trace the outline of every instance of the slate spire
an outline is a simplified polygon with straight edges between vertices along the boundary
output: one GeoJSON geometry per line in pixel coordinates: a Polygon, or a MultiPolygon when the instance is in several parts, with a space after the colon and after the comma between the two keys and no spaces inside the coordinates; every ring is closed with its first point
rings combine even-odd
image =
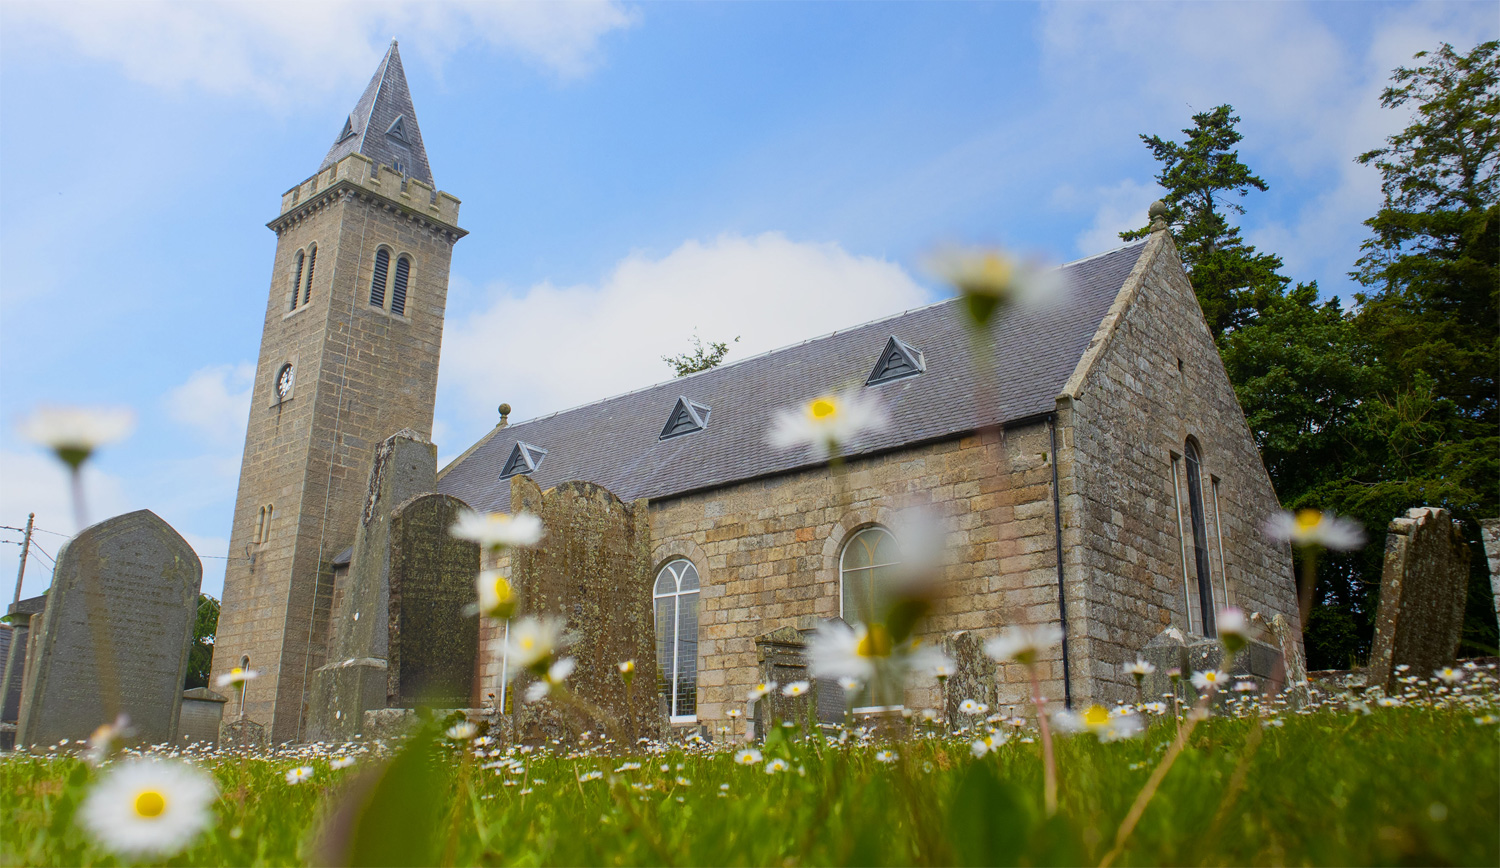
{"type": "Polygon", "coordinates": [[[342,124],[337,138],[320,167],[320,171],[355,151],[368,157],[378,165],[392,166],[407,176],[435,187],[396,42],[394,38],[362,96],[342,124]]]}

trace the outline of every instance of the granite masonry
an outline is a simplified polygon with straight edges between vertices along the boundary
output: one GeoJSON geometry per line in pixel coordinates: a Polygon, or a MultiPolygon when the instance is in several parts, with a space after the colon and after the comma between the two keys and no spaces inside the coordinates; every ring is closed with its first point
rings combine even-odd
{"type": "Polygon", "coordinates": [[[62,739],[85,740],[95,728],[122,713],[128,715],[138,740],[147,743],[172,742],[176,733],[203,569],[191,546],[164,521],[149,510],[139,510],[93,525],[70,540],[60,551],[43,613],[35,617],[19,717],[18,745],[48,745],[62,739]]]}

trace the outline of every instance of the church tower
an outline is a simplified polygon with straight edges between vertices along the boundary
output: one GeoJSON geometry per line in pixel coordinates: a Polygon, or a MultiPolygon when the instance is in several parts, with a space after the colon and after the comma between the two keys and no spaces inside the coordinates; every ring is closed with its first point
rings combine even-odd
{"type": "MultiPolygon", "coordinates": [[[[267,225],[278,237],[244,451],[213,668],[216,677],[247,661],[261,676],[246,686],[244,715],[266,726],[274,743],[300,738],[304,726],[307,683],[323,657],[332,590],[331,561],[352,543],[376,445],[404,427],[430,438],[452,247],[466,232],[457,226],[459,200],[436,190],[398,50],[394,40],[315,175],[282,195],[281,214],[267,225]]],[[[232,702],[226,720],[240,712],[232,702]]]]}

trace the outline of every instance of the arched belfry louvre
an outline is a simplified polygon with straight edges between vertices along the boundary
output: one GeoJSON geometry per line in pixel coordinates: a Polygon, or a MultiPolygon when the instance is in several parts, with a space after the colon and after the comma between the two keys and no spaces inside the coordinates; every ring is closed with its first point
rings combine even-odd
{"type": "Polygon", "coordinates": [[[306,256],[304,252],[300,250],[295,255],[290,302],[290,310],[295,311],[298,306],[306,256]]]}
{"type": "Polygon", "coordinates": [[[392,289],[391,312],[398,315],[404,315],[408,292],[408,283],[411,267],[411,260],[409,256],[403,254],[397,258],[392,289]]]}
{"type": "Polygon", "coordinates": [[[305,306],[310,303],[316,263],[317,253],[317,244],[314,243],[309,246],[307,257],[307,270],[306,279],[303,290],[302,304],[305,306]]]}
{"type": "Polygon", "coordinates": [[[685,559],[676,559],[665,564],[658,572],[653,593],[657,646],[659,690],[665,699],[673,722],[688,722],[696,719],[696,682],[697,670],[699,575],[693,563],[685,559]]]}
{"type": "Polygon", "coordinates": [[[390,252],[385,246],[376,250],[371,286],[369,302],[371,306],[384,308],[385,304],[386,292],[390,262],[390,252]]]}
{"type": "Polygon", "coordinates": [[[1190,437],[1185,441],[1184,462],[1187,481],[1193,552],[1193,566],[1196,580],[1203,635],[1211,637],[1216,635],[1215,618],[1206,516],[1203,495],[1201,454],[1196,440],[1190,437]]]}

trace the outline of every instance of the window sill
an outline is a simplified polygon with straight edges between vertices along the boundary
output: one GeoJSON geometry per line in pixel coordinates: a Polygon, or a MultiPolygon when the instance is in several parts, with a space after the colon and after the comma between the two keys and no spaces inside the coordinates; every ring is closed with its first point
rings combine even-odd
{"type": "Polygon", "coordinates": [[[699,722],[695,714],[693,715],[673,715],[669,717],[669,723],[674,726],[685,725],[693,725],[699,722]]]}

